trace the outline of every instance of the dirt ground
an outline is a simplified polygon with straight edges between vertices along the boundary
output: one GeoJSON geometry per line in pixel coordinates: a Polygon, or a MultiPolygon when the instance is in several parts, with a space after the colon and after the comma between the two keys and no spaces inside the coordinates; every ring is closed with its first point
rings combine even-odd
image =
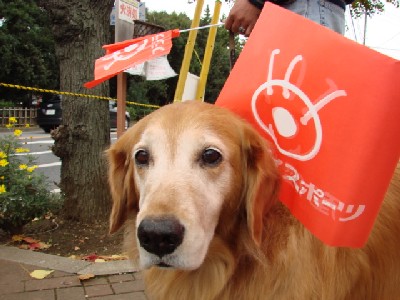
{"type": "Polygon", "coordinates": [[[122,240],[123,236],[122,231],[112,235],[108,235],[108,222],[85,224],[69,220],[65,220],[56,216],[52,216],[45,219],[37,220],[25,225],[22,232],[13,238],[11,236],[0,230],[0,244],[11,246],[19,247],[23,249],[32,249],[35,251],[67,257],[74,255],[80,257],[94,254],[99,255],[122,255],[122,240]]]}

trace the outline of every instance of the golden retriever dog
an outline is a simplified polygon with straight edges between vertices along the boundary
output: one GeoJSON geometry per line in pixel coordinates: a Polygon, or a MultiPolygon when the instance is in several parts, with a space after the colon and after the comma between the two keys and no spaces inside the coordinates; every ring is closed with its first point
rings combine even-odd
{"type": "Polygon", "coordinates": [[[340,300],[377,300],[400,299],[400,173],[397,169],[367,244],[361,249],[328,247],[312,235],[288,210],[278,199],[280,178],[266,141],[248,124],[228,110],[208,104],[193,101],[168,105],[159,109],[141,120],[120,137],[107,153],[110,162],[109,177],[113,200],[110,222],[110,233],[125,225],[125,245],[130,257],[144,272],[146,291],[149,299],[170,300],[276,300],[285,299],[307,300],[311,299],[340,300]]]}

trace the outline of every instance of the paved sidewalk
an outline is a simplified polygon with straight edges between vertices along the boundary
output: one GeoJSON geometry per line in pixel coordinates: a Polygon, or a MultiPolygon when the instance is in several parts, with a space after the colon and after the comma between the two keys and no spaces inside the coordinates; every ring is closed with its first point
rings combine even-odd
{"type": "Polygon", "coordinates": [[[0,300],[78,300],[82,299],[105,300],[147,300],[144,291],[144,284],[140,272],[138,272],[130,265],[128,261],[121,261],[98,263],[94,263],[75,260],[68,258],[51,255],[0,245],[0,300]],[[55,270],[50,275],[43,279],[34,279],[29,274],[35,270],[55,270]],[[82,281],[78,279],[79,274],[96,274],[94,278],[82,281]]]}

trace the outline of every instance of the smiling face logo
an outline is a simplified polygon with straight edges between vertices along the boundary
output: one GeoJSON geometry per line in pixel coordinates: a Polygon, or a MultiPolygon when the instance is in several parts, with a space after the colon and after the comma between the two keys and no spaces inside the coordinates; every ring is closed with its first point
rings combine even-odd
{"type": "Polygon", "coordinates": [[[283,79],[272,79],[272,73],[274,65],[275,56],[280,53],[280,49],[276,49],[271,52],[267,81],[257,88],[252,97],[251,105],[253,114],[257,123],[271,138],[280,153],[284,155],[300,161],[307,161],[313,159],[318,153],[322,144],[323,132],[320,118],[318,113],[323,107],[336,98],[347,95],[344,90],[336,90],[324,96],[314,104],[306,94],[298,87],[294,84],[290,82],[290,77],[297,63],[302,60],[302,56],[298,55],[291,61],[283,79]],[[282,90],[282,97],[274,95],[274,90],[278,88],[282,90]]]}

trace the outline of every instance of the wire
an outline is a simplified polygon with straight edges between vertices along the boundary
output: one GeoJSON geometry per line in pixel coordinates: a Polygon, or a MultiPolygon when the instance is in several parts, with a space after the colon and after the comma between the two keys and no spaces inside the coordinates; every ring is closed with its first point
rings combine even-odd
{"type": "Polygon", "coordinates": [[[381,44],[382,46],[392,40],[396,37],[400,35],[400,31],[398,32],[390,38],[381,44]]]}
{"type": "Polygon", "coordinates": [[[400,49],[390,48],[378,47],[380,46],[376,47],[372,46],[367,46],[374,49],[386,50],[395,51],[400,51],[400,49]]]}
{"type": "Polygon", "coordinates": [[[179,30],[180,33],[185,32],[191,31],[192,30],[196,30],[203,29],[216,26],[221,26],[225,24],[223,23],[216,23],[218,24],[213,24],[197,27],[192,28],[188,29],[179,30]]]}

